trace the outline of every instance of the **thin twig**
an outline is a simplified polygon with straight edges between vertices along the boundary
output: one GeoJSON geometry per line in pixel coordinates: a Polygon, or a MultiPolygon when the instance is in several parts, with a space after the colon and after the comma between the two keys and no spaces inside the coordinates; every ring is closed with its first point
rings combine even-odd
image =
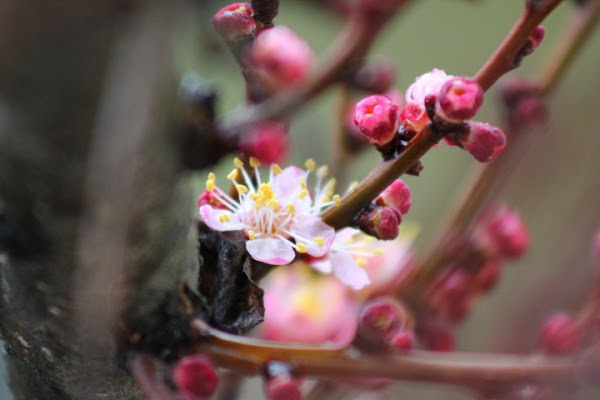
{"type": "Polygon", "coordinates": [[[569,22],[565,31],[561,36],[561,40],[558,45],[550,54],[547,60],[542,64],[543,68],[538,74],[538,89],[540,96],[548,95],[555,87],[565,72],[592,31],[600,16],[600,0],[590,0],[588,3],[575,9],[570,17],[569,22]]]}
{"type": "MultiPolygon", "coordinates": [[[[404,173],[428,151],[440,139],[432,135],[430,127],[428,126],[410,141],[403,152],[395,159],[387,161],[381,161],[357,187],[343,198],[339,206],[329,208],[322,213],[323,220],[331,226],[337,229],[349,224],[358,211],[368,205],[377,195],[397,178],[404,173]]],[[[562,0],[550,0],[534,6],[528,5],[521,16],[508,35],[476,75],[474,79],[487,91],[502,75],[513,68],[515,58],[534,30],[543,20],[562,0]]]]}

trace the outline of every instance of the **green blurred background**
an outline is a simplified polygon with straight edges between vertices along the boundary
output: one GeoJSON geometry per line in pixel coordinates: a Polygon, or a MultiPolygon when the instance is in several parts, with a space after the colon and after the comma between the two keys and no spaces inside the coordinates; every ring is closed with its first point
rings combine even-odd
{"type": "MultiPolygon", "coordinates": [[[[528,133],[535,136],[523,162],[519,164],[502,193],[501,198],[521,211],[531,230],[532,244],[528,256],[508,268],[498,288],[489,296],[481,300],[458,334],[458,348],[467,351],[495,351],[526,352],[533,349],[539,324],[549,312],[558,308],[569,309],[575,306],[586,291],[594,270],[590,249],[591,236],[600,223],[600,39],[596,30],[550,98],[550,121],[546,126],[528,133]]],[[[510,0],[496,1],[420,0],[410,7],[386,29],[371,52],[371,56],[384,55],[394,60],[398,73],[397,88],[403,92],[417,76],[437,67],[455,75],[473,75],[505,36],[520,14],[524,1],[510,0]]],[[[208,1],[203,16],[191,15],[183,24],[176,44],[177,58],[182,72],[195,71],[213,82],[219,93],[219,112],[223,115],[243,103],[244,84],[235,62],[212,31],[209,18],[228,1],[208,1]]],[[[405,177],[413,192],[413,205],[407,219],[417,222],[422,228],[415,246],[422,250],[453,202],[462,182],[476,163],[466,152],[443,145],[427,154],[423,161],[425,168],[420,177],[405,177]]],[[[337,89],[332,89],[302,110],[292,122],[293,153],[290,163],[301,163],[310,156],[320,163],[329,163],[335,123],[337,89]]],[[[283,0],[275,23],[289,26],[310,43],[317,55],[321,55],[342,28],[343,20],[325,8],[320,2],[283,0]]],[[[517,74],[531,77],[540,69],[560,36],[573,5],[566,1],[544,24],[548,32],[542,46],[525,60],[517,74]]],[[[400,383],[390,389],[391,397],[462,399],[472,398],[467,393],[446,388],[400,383]]],[[[348,173],[350,179],[360,180],[378,160],[378,153],[372,148],[352,161],[348,173]]],[[[477,119],[501,125],[501,112],[497,92],[492,88],[477,119]]],[[[244,393],[243,398],[261,398],[255,386],[244,393]]],[[[222,176],[230,169],[229,161],[215,171],[222,176]]],[[[597,398],[598,393],[584,393],[571,398],[597,398]]],[[[203,182],[204,173],[194,181],[203,182]]]]}

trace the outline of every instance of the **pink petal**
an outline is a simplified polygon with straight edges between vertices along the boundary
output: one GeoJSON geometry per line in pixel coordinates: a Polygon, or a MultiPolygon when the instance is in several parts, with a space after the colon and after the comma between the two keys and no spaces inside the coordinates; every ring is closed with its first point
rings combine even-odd
{"type": "Polygon", "coordinates": [[[330,254],[330,258],[334,272],[341,281],[348,286],[356,290],[359,290],[371,283],[365,270],[358,265],[350,254],[346,252],[338,252],[330,254]]]}
{"type": "Polygon", "coordinates": [[[239,230],[243,228],[243,225],[240,223],[238,215],[226,210],[214,208],[210,205],[203,205],[199,210],[201,217],[206,224],[211,228],[220,231],[224,231],[239,230]],[[220,222],[220,219],[222,215],[227,215],[229,220],[229,221],[220,222]]]}
{"type": "Polygon", "coordinates": [[[292,235],[298,243],[306,244],[307,248],[307,253],[314,257],[322,257],[328,252],[335,238],[335,230],[323,222],[319,217],[313,216],[306,216],[297,220],[290,230],[292,235]],[[323,238],[325,242],[323,246],[320,246],[314,242],[314,238],[323,238]],[[304,240],[299,239],[299,238],[306,239],[304,240]]]}
{"type": "Polygon", "coordinates": [[[352,240],[353,236],[361,232],[357,229],[347,227],[340,230],[336,232],[335,237],[334,243],[337,244],[342,245],[349,241],[350,240],[352,240]]]}
{"type": "Polygon", "coordinates": [[[313,261],[310,262],[311,267],[324,274],[330,274],[332,270],[332,266],[331,262],[328,257],[324,259],[320,259],[313,261]]]}
{"type": "Polygon", "coordinates": [[[297,198],[297,194],[301,191],[300,184],[301,177],[307,177],[307,172],[295,166],[286,167],[280,174],[273,176],[272,182],[273,190],[278,199],[280,204],[287,204],[287,202],[292,201],[297,198]]]}
{"type": "Polygon", "coordinates": [[[295,257],[295,253],[291,244],[285,240],[272,238],[258,238],[260,239],[250,240],[246,242],[246,248],[253,259],[272,265],[282,265],[289,264],[295,257]]]}

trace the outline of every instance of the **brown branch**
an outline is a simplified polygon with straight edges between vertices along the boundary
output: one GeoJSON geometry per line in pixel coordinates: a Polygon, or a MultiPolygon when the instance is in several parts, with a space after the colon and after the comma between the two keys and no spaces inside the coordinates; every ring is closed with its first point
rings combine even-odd
{"type": "MultiPolygon", "coordinates": [[[[357,187],[343,198],[339,206],[329,208],[322,213],[323,220],[336,229],[348,225],[352,219],[360,209],[366,207],[377,195],[397,178],[404,173],[428,151],[440,139],[433,137],[429,125],[409,142],[405,149],[396,159],[385,162],[381,161],[357,187]]],[[[476,75],[475,79],[486,91],[505,73],[512,69],[511,65],[519,51],[527,41],[535,29],[546,16],[559,4],[562,0],[549,0],[542,4],[534,6],[527,6],[522,15],[508,35],[476,75]]]]}
{"type": "Polygon", "coordinates": [[[219,366],[231,369],[239,373],[254,375],[263,373],[266,363],[273,360],[283,361],[289,364],[295,372],[301,375],[336,378],[343,377],[375,377],[414,381],[452,384],[475,388],[532,382],[554,382],[571,378],[576,360],[569,358],[556,358],[539,355],[524,356],[492,354],[442,353],[423,351],[415,351],[407,355],[373,356],[359,353],[343,348],[331,348],[272,342],[227,334],[208,327],[202,320],[193,320],[192,329],[197,335],[194,349],[209,356],[219,366]]]}
{"type": "Polygon", "coordinates": [[[550,54],[549,59],[542,63],[543,67],[537,75],[539,92],[542,96],[549,94],[555,87],[564,74],[567,68],[572,62],[596,25],[600,16],[600,0],[590,0],[584,5],[576,8],[572,13],[565,31],[561,36],[561,40],[554,50],[550,54]]]}
{"type": "Polygon", "coordinates": [[[494,53],[477,73],[474,78],[481,86],[486,91],[503,75],[515,68],[515,58],[536,28],[553,10],[563,0],[553,0],[539,1],[527,0],[524,12],[501,44],[494,53]]]}

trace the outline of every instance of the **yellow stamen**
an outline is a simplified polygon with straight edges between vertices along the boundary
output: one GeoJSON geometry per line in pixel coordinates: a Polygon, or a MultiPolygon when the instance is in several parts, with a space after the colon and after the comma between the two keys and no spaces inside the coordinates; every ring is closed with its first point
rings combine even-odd
{"type": "Polygon", "coordinates": [[[324,246],[325,242],[325,241],[323,237],[317,237],[312,240],[320,247],[324,246]]]}
{"type": "Polygon", "coordinates": [[[322,198],[322,202],[325,203],[329,202],[330,200],[331,202],[331,198],[327,195],[324,195],[322,198]]]}
{"type": "Polygon", "coordinates": [[[384,250],[380,248],[379,248],[375,250],[373,254],[376,256],[380,256],[384,254],[384,250]]]}
{"type": "Polygon", "coordinates": [[[305,163],[306,168],[311,172],[314,172],[316,167],[316,164],[314,160],[312,159],[308,159],[305,163]]]}
{"type": "Polygon", "coordinates": [[[335,206],[339,206],[341,203],[341,199],[339,195],[337,194],[335,195],[334,195],[332,199],[335,205],[335,206]]]}
{"type": "Polygon", "coordinates": [[[305,189],[303,190],[298,194],[298,198],[300,199],[304,199],[309,193],[308,190],[305,189]]]}
{"type": "Polygon", "coordinates": [[[326,177],[328,173],[328,167],[324,165],[319,168],[317,172],[317,175],[322,178],[326,177]]]}
{"type": "Polygon", "coordinates": [[[355,181],[351,183],[349,187],[349,189],[350,191],[355,189],[358,185],[359,183],[356,181],[355,181]]]}
{"type": "Polygon", "coordinates": [[[235,168],[239,168],[243,167],[244,163],[237,157],[235,157],[234,160],[234,165],[237,167],[235,168]]]}
{"type": "Polygon", "coordinates": [[[299,182],[301,187],[303,188],[301,189],[305,189],[307,188],[306,183],[306,179],[305,177],[301,177],[299,182]]]}
{"type": "Polygon", "coordinates": [[[297,252],[300,253],[306,253],[307,251],[307,246],[301,243],[298,243],[296,244],[297,248],[297,252]]]}
{"type": "Polygon", "coordinates": [[[228,214],[226,214],[224,213],[220,215],[219,220],[222,223],[226,222],[230,222],[230,218],[228,214]]]}
{"type": "Polygon", "coordinates": [[[206,187],[209,192],[212,192],[215,188],[215,181],[210,179],[206,181],[206,187]]]}
{"type": "Polygon", "coordinates": [[[360,258],[356,260],[356,263],[361,267],[365,267],[367,264],[367,260],[363,258],[360,258]]]}
{"type": "Polygon", "coordinates": [[[249,240],[254,240],[255,238],[255,232],[253,230],[249,230],[248,233],[249,240]]]}
{"type": "Polygon", "coordinates": [[[239,184],[234,186],[236,187],[236,189],[239,194],[244,194],[248,192],[248,188],[246,186],[239,184]]]}
{"type": "Polygon", "coordinates": [[[227,179],[232,180],[233,180],[237,179],[239,171],[238,169],[234,169],[227,175],[227,179]]]}
{"type": "Polygon", "coordinates": [[[214,173],[212,172],[211,171],[208,175],[208,179],[214,181],[216,181],[216,177],[214,173]]]}
{"type": "Polygon", "coordinates": [[[273,173],[276,175],[278,175],[282,173],[282,171],[281,167],[277,164],[273,164],[272,167],[273,173]]]}
{"type": "Polygon", "coordinates": [[[279,207],[278,201],[275,199],[271,199],[267,201],[267,206],[273,208],[271,209],[277,210],[279,207]]]}
{"type": "Polygon", "coordinates": [[[251,156],[249,162],[251,167],[261,166],[259,165],[261,165],[260,161],[256,158],[251,156]]]}
{"type": "Polygon", "coordinates": [[[290,202],[288,202],[287,205],[288,211],[289,213],[292,217],[295,216],[295,210],[293,204],[290,202]]]}

